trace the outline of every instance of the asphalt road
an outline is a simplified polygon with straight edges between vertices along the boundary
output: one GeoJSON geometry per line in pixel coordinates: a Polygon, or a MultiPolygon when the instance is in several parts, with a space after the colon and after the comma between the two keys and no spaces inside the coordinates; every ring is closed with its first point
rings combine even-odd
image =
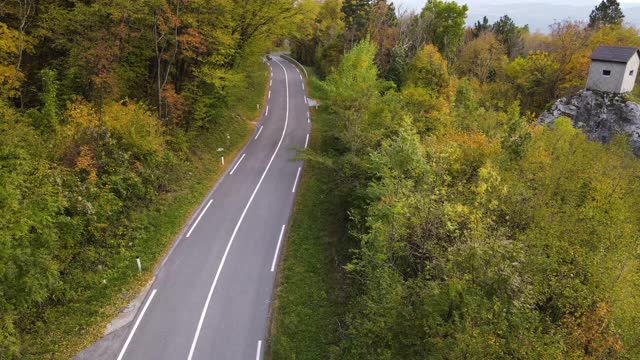
{"type": "Polygon", "coordinates": [[[179,239],[159,270],[147,296],[134,319],[127,327],[128,336],[123,339],[117,359],[262,359],[277,264],[303,163],[295,159],[296,149],[306,147],[310,127],[302,77],[296,68],[284,59],[275,56],[268,63],[271,69],[271,81],[268,99],[261,118],[252,137],[203,203],[188,231],[179,239]]]}

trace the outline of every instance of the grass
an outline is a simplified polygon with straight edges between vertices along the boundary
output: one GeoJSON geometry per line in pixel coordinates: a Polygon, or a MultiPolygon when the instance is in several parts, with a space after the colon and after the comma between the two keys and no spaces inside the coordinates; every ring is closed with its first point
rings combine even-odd
{"type": "MultiPolygon", "coordinates": [[[[307,161],[297,197],[280,268],[271,323],[271,333],[267,356],[274,360],[287,359],[327,359],[340,357],[341,323],[345,313],[346,303],[345,276],[342,265],[346,263],[348,248],[345,205],[341,197],[335,193],[331,170],[318,163],[307,161]]],[[[314,112],[313,131],[311,132],[310,147],[313,151],[322,152],[325,137],[330,125],[329,118],[321,111],[314,112]]]]}
{"type": "Polygon", "coordinates": [[[143,226],[145,235],[138,239],[133,239],[133,251],[123,251],[108,262],[110,266],[85,275],[91,278],[92,286],[87,289],[79,289],[76,300],[63,306],[52,306],[44,311],[41,319],[30,327],[30,332],[22,335],[22,359],[68,359],[100,338],[106,326],[139,292],[152,278],[156,266],[173,242],[186,222],[224,170],[220,163],[221,154],[225,155],[228,164],[251,134],[252,126],[250,122],[257,118],[260,112],[255,105],[264,101],[268,77],[267,67],[259,60],[245,65],[248,78],[244,88],[237,89],[230,102],[229,113],[224,128],[199,135],[189,143],[200,145],[192,148],[191,157],[188,163],[189,174],[179,179],[174,191],[161,196],[146,210],[141,212],[133,221],[143,226]],[[138,273],[134,254],[140,256],[144,269],[143,273],[138,273]],[[225,152],[219,153],[215,150],[224,146],[225,152]]]}

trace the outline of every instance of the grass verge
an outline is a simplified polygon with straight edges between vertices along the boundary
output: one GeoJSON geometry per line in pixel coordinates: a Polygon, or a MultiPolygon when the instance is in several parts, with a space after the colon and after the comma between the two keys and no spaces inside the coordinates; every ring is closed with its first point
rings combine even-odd
{"type": "Polygon", "coordinates": [[[106,326],[139,292],[149,282],[158,263],[169,248],[187,220],[225,169],[220,163],[221,154],[225,155],[228,164],[250,136],[253,128],[251,122],[261,114],[255,104],[264,102],[269,76],[267,67],[259,59],[246,65],[245,71],[248,76],[245,87],[237,89],[230,102],[227,120],[222,128],[199,134],[189,141],[191,145],[191,153],[187,164],[188,172],[177,180],[173,191],[161,196],[146,210],[140,212],[132,221],[144,229],[144,236],[133,240],[133,251],[112,250],[117,254],[109,261],[109,265],[85,276],[87,280],[83,288],[77,289],[78,294],[73,302],[60,306],[52,306],[43,311],[39,320],[30,327],[31,331],[23,335],[21,359],[69,359],[101,337],[106,326]],[[135,261],[136,254],[140,256],[145,271],[139,274],[135,261]],[[219,147],[225,148],[224,153],[216,152],[219,147]]]}
{"type": "MultiPolygon", "coordinates": [[[[272,312],[269,347],[267,357],[275,360],[288,359],[323,359],[340,358],[339,347],[341,339],[341,324],[346,309],[345,289],[346,283],[343,269],[348,251],[345,205],[341,197],[334,192],[332,170],[312,161],[307,161],[300,185],[280,267],[272,312]]],[[[330,125],[328,117],[320,111],[314,113],[313,130],[311,134],[310,149],[322,153],[325,135],[330,125]]]]}

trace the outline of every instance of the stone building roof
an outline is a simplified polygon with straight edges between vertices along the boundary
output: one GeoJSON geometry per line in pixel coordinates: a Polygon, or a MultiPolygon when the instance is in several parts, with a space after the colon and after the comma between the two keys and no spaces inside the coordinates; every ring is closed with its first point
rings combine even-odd
{"type": "Polygon", "coordinates": [[[593,52],[591,56],[591,60],[604,61],[610,62],[627,63],[636,52],[640,57],[640,50],[634,47],[612,46],[599,45],[593,52]]]}

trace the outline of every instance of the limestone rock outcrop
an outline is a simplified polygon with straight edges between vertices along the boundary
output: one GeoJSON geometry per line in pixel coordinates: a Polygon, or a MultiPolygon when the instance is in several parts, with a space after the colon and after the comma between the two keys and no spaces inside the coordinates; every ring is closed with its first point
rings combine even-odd
{"type": "Polygon", "coordinates": [[[609,142],[615,133],[629,134],[629,141],[635,155],[640,158],[640,104],[630,101],[626,101],[623,95],[587,90],[582,90],[570,97],[558,99],[551,109],[541,114],[538,120],[540,124],[550,125],[559,117],[564,116],[572,119],[574,127],[578,128],[584,131],[590,139],[605,143],[609,142]]]}

